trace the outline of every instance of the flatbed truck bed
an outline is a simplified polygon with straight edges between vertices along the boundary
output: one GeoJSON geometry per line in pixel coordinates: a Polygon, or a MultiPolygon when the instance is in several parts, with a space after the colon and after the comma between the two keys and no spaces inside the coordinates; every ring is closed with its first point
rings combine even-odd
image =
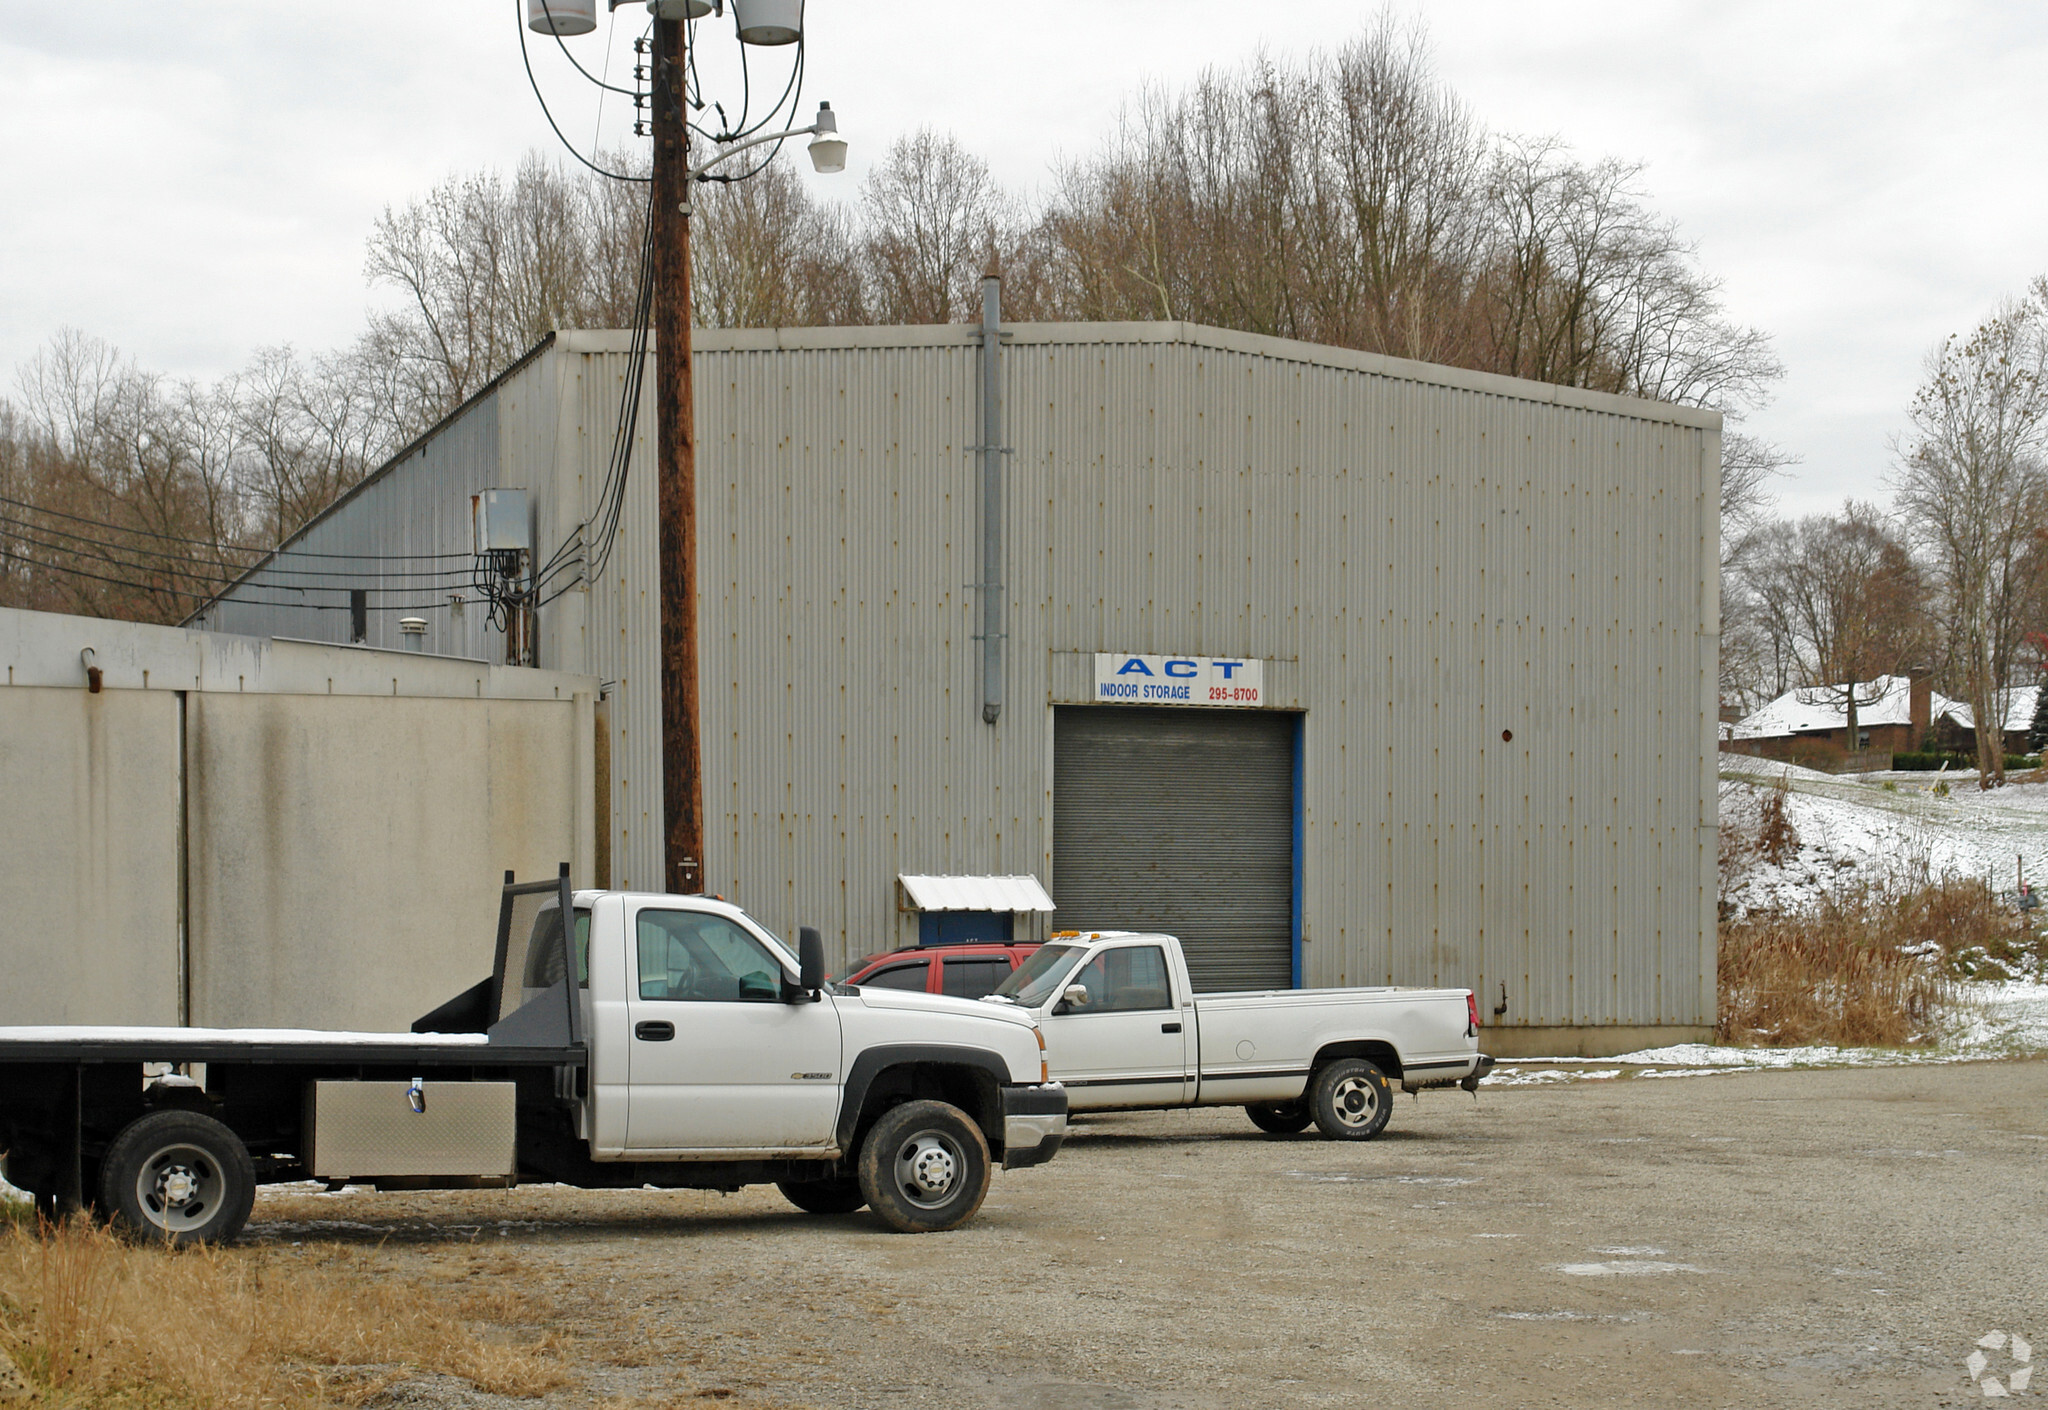
{"type": "Polygon", "coordinates": [[[718,1188],[772,1181],[803,1210],[846,1214],[866,1205],[899,1231],[952,1228],[979,1209],[994,1164],[1013,1169],[1051,1160],[1066,1135],[1066,1092],[1050,1079],[1036,1021],[960,1000],[840,989],[826,983],[819,936],[806,929],[795,956],[740,909],[713,898],[570,890],[566,868],[555,882],[506,885],[492,975],[416,1022],[411,1033],[104,1026],[0,1028],[0,1172],[53,1216],[94,1206],[123,1226],[182,1243],[232,1238],[249,1214],[257,1183],[309,1178],[387,1188],[477,1188],[540,1180],[589,1188],[718,1188]],[[531,934],[514,937],[514,908],[531,901],[531,934]]]}

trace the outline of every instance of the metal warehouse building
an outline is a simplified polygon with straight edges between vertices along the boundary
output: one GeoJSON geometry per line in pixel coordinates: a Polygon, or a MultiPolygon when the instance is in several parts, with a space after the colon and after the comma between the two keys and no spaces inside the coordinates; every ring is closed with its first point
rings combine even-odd
{"type": "MultiPolygon", "coordinates": [[[[1609,1052],[1704,1036],[1715,1022],[1714,869],[1719,423],[1714,413],[1169,322],[1004,326],[998,356],[1006,552],[982,565],[983,330],[970,326],[701,332],[696,360],[707,885],[781,927],[817,924],[846,957],[927,938],[1010,931],[1010,913],[919,913],[975,890],[926,878],[1038,876],[1059,910],[1016,917],[1018,928],[1158,927],[1181,935],[1205,987],[1445,983],[1479,991],[1494,1053],[1609,1052]],[[982,592],[1004,594],[1000,713],[984,720],[982,592]]],[[[523,489],[533,560],[588,552],[630,354],[622,331],[557,333],[288,544],[323,554],[467,554],[475,546],[472,495],[523,489]]],[[[541,606],[531,629],[533,664],[601,679],[599,883],[654,888],[663,860],[651,378],[615,548],[602,572],[541,606]]],[[[367,558],[358,632],[372,645],[398,645],[400,616],[424,616],[426,651],[502,661],[508,645],[474,599],[393,602],[367,558]]],[[[353,615],[237,601],[284,596],[291,578],[260,567],[200,622],[227,632],[347,641],[353,615]]]]}

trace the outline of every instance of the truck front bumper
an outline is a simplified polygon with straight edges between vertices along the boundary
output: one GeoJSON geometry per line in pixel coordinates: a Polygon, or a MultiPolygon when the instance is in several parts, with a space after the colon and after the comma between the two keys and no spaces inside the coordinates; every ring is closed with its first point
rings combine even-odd
{"type": "Polygon", "coordinates": [[[1014,1169],[1043,1164],[1051,1160],[1064,1142],[1068,1129],[1068,1099],[1066,1091],[1059,1083],[1002,1087],[1002,1107],[1004,1123],[1004,1169],[1014,1169]]]}

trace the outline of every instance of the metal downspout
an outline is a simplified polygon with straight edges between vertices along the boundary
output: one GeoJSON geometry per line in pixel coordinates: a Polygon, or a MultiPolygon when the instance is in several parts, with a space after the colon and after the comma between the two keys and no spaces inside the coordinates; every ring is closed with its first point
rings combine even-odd
{"type": "Polygon", "coordinates": [[[982,403],[981,568],[982,719],[989,724],[996,723],[1003,707],[1004,569],[1002,456],[1008,451],[1003,442],[1001,406],[1000,309],[1000,278],[991,274],[982,281],[982,403]]]}

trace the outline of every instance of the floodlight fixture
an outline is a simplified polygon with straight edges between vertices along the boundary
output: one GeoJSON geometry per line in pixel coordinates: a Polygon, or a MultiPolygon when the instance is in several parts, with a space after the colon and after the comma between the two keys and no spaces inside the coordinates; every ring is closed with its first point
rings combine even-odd
{"type": "Polygon", "coordinates": [[[838,133],[835,115],[828,102],[821,102],[816,122],[811,130],[814,135],[807,148],[816,172],[820,174],[837,174],[845,170],[848,142],[838,133]]]}

